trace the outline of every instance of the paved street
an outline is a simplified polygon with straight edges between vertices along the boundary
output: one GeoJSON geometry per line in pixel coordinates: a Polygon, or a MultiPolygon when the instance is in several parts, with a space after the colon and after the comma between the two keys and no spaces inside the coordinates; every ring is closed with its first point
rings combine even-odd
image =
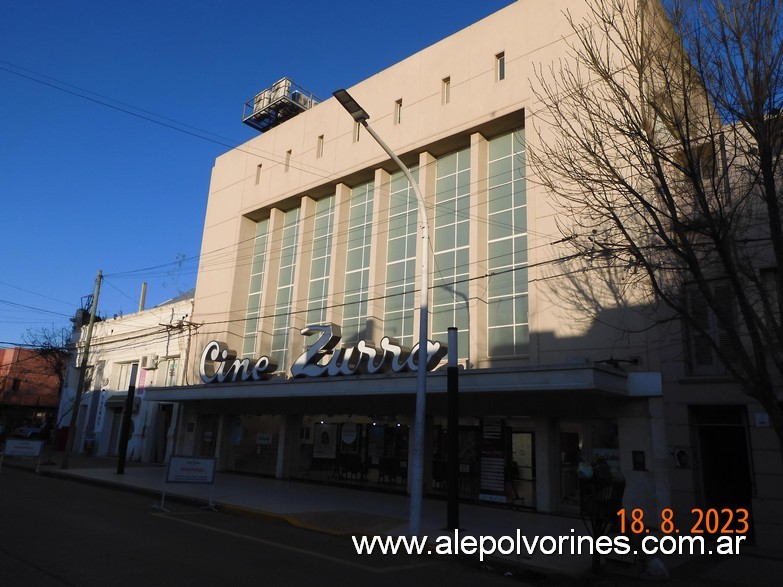
{"type": "Polygon", "coordinates": [[[171,502],[169,514],[152,508],[153,500],[147,496],[38,475],[17,469],[3,468],[0,478],[0,570],[0,586],[75,586],[210,585],[303,585],[326,584],[355,585],[514,585],[500,573],[481,569],[474,565],[434,556],[356,556],[350,539],[304,530],[272,518],[229,515],[171,502]]]}
{"type": "MultiPolygon", "coordinates": [[[[60,470],[60,454],[54,454],[54,460],[41,466],[41,475],[33,475],[37,463],[31,459],[6,459],[0,478],[0,587],[7,585],[125,585],[199,585],[231,580],[233,584],[311,584],[315,581],[399,586],[401,582],[412,585],[448,581],[448,585],[503,584],[632,586],[649,584],[629,560],[606,560],[602,575],[590,574],[590,555],[517,555],[488,557],[481,569],[476,556],[457,559],[434,556],[357,556],[350,535],[398,536],[405,532],[408,501],[405,496],[219,472],[214,486],[199,484],[166,484],[168,515],[150,507],[160,504],[164,467],[131,463],[123,476],[116,473],[116,460],[74,456],[72,469],[60,470]],[[220,513],[202,510],[212,497],[220,513]]],[[[783,560],[778,553],[747,546],[741,556],[667,556],[662,559],[672,576],[667,585],[739,585],[756,587],[782,575],[783,560]]],[[[461,503],[460,527],[465,535],[507,536],[519,527],[526,535],[567,534],[577,520],[565,517],[461,503]]],[[[444,534],[444,502],[425,499],[423,517],[425,533],[432,538],[444,534]]]]}

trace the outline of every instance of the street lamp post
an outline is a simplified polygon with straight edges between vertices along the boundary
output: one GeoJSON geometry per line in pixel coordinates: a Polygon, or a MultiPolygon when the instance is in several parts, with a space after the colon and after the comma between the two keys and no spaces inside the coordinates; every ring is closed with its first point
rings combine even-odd
{"type": "Polygon", "coordinates": [[[422,245],[421,258],[420,319],[417,376],[417,387],[414,426],[414,436],[409,519],[409,535],[418,536],[420,532],[423,486],[426,386],[426,377],[428,357],[428,294],[429,272],[429,226],[424,198],[416,181],[408,168],[368,124],[369,115],[350,95],[345,89],[339,89],[332,94],[358,124],[362,124],[374,140],[378,143],[405,175],[414,191],[418,203],[422,245]]]}

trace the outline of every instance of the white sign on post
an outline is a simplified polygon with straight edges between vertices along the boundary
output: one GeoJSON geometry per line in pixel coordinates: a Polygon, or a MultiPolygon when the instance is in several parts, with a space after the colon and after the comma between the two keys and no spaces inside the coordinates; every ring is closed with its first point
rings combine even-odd
{"type": "Polygon", "coordinates": [[[43,445],[43,440],[33,440],[13,438],[7,439],[2,453],[0,453],[0,470],[2,470],[2,463],[5,456],[11,456],[33,458],[38,459],[35,470],[38,474],[40,465],[40,456],[43,445]]]}
{"type": "Polygon", "coordinates": [[[192,457],[172,456],[169,460],[168,468],[165,479],[164,479],[160,505],[154,507],[163,511],[169,512],[165,507],[166,483],[212,484],[207,507],[209,509],[216,510],[213,501],[216,461],[216,458],[192,457]]]}
{"type": "Polygon", "coordinates": [[[6,442],[4,450],[4,454],[8,456],[30,457],[34,458],[39,457],[43,446],[43,441],[39,440],[33,440],[9,438],[6,442]]]}
{"type": "Polygon", "coordinates": [[[216,458],[186,457],[171,457],[169,463],[166,482],[171,483],[214,483],[215,466],[216,458]]]}

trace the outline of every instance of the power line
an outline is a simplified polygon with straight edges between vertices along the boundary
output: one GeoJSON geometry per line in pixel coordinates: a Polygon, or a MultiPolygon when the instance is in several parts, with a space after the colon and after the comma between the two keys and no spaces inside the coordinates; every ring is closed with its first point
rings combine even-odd
{"type": "Polygon", "coordinates": [[[25,309],[43,313],[50,314],[61,317],[69,318],[72,317],[68,314],[62,313],[35,307],[17,303],[7,300],[0,300],[0,304],[4,304],[13,307],[25,309]]]}
{"type": "Polygon", "coordinates": [[[6,282],[0,281],[0,285],[2,285],[16,289],[20,291],[34,295],[54,301],[67,305],[71,306],[73,304],[52,297],[47,295],[36,292],[23,288],[14,285],[6,282]]]}
{"type": "MultiPolygon", "coordinates": [[[[26,71],[37,76],[45,78],[56,83],[51,83],[10,69],[6,67],[0,67],[8,72],[50,87],[114,109],[175,130],[234,149],[254,155],[263,154],[262,151],[236,147],[230,140],[208,132],[133,106],[112,99],[102,95],[32,71],[10,63],[6,61],[1,62],[26,71]],[[210,134],[219,138],[221,140],[216,140],[205,136],[205,134],[210,134]],[[183,130],[183,126],[197,132],[183,130]],[[86,95],[88,92],[97,98],[86,95]],[[71,90],[64,86],[68,86],[71,90]]],[[[527,52],[509,59],[509,63],[522,58],[544,48],[563,41],[577,32],[573,32],[568,35],[541,45],[532,49],[527,52]]],[[[140,273],[171,266],[178,262],[173,262],[143,269],[136,270],[122,274],[108,274],[114,277],[137,275],[140,273]]],[[[488,69],[480,72],[469,78],[457,81],[455,87],[465,83],[492,70],[488,69]]],[[[199,270],[207,270],[211,266],[215,266],[225,263],[233,263],[231,258],[224,261],[214,261],[212,265],[203,264],[199,270]]],[[[279,158],[266,153],[274,163],[282,163],[279,158]]],[[[301,167],[300,170],[319,175],[313,171],[301,167]]],[[[203,258],[204,254],[191,258],[187,261],[203,258]]],[[[328,179],[333,176],[320,174],[323,178],[328,179]]],[[[230,245],[226,250],[232,250],[237,245],[230,245]]],[[[424,96],[419,101],[431,98],[431,96],[424,96]]],[[[492,223],[486,219],[478,219],[482,222],[492,223]]],[[[377,119],[382,120],[389,115],[384,115],[377,119]]],[[[124,295],[133,301],[131,297],[118,290],[124,295]]],[[[409,106],[415,104],[415,102],[405,104],[409,106]]],[[[527,234],[534,234],[531,230],[527,234]]],[[[438,162],[434,161],[431,165],[438,162]]]]}

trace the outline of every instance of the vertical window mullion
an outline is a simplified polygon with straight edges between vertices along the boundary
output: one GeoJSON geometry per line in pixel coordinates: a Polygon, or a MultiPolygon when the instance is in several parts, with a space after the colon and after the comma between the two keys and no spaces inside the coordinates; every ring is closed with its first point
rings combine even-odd
{"type": "Polygon", "coordinates": [[[525,154],[524,129],[489,140],[488,175],[488,267],[493,276],[489,281],[487,293],[488,313],[488,356],[510,356],[527,354],[529,350],[529,325],[527,263],[527,231],[525,181],[525,154]]]}
{"type": "Polygon", "coordinates": [[[245,330],[242,353],[243,357],[251,357],[255,355],[257,343],[257,338],[260,315],[260,309],[263,305],[262,300],[264,275],[266,262],[269,219],[257,222],[249,288],[245,330]]]}
{"type": "Polygon", "coordinates": [[[470,209],[470,147],[438,159],[436,170],[436,185],[433,247],[435,254],[432,283],[432,320],[431,335],[434,340],[446,340],[448,327],[455,326],[459,329],[459,348],[467,354],[469,321],[467,292],[469,275],[469,246],[470,220],[469,215],[461,211],[470,209]]]}
{"type": "MultiPolygon", "coordinates": [[[[414,191],[401,171],[391,175],[390,204],[388,224],[386,295],[384,321],[386,334],[399,340],[402,345],[413,346],[413,329],[414,307],[416,243],[418,212],[418,205],[414,191]]],[[[414,177],[418,181],[418,167],[410,169],[414,177]]]]}

